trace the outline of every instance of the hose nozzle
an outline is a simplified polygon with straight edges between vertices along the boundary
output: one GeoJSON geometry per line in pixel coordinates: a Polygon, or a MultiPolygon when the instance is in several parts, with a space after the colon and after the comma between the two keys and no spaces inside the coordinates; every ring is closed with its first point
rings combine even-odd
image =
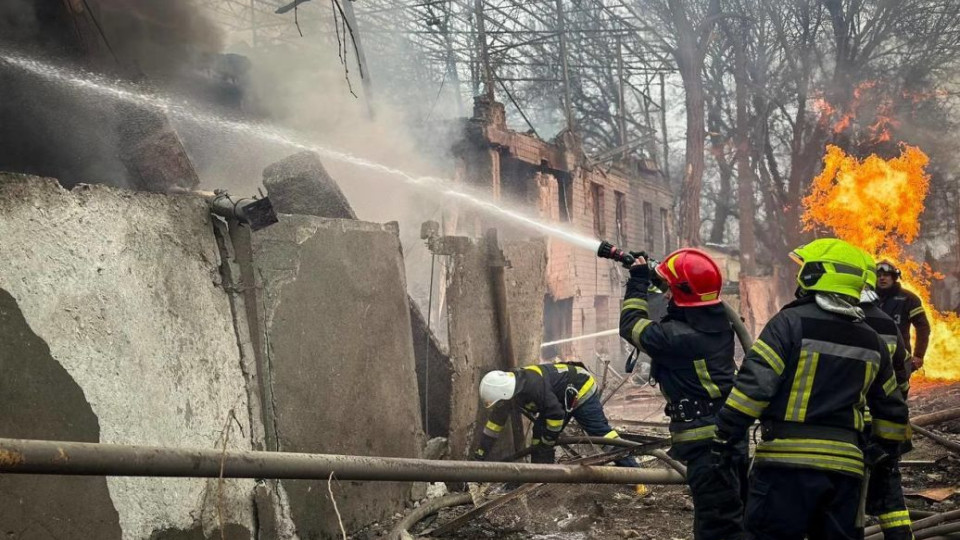
{"type": "Polygon", "coordinates": [[[597,252],[598,257],[613,260],[621,263],[626,268],[630,268],[636,260],[634,256],[606,241],[602,241],[597,252]]]}

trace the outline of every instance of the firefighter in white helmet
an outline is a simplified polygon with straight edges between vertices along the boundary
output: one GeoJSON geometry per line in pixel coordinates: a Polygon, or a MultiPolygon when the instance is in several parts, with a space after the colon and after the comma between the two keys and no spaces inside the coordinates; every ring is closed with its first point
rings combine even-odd
{"type": "MultiPolygon", "coordinates": [[[[479,390],[483,405],[490,411],[474,458],[480,460],[486,459],[509,418],[512,407],[518,407],[521,412],[533,420],[533,432],[531,462],[536,463],[553,463],[555,459],[555,445],[560,434],[572,417],[588,435],[610,438],[619,438],[618,433],[610,425],[604,414],[595,378],[582,364],[575,362],[531,365],[509,371],[492,371],[486,374],[481,381],[479,390]]],[[[637,463],[631,456],[615,461],[618,466],[636,467],[637,463]]]]}

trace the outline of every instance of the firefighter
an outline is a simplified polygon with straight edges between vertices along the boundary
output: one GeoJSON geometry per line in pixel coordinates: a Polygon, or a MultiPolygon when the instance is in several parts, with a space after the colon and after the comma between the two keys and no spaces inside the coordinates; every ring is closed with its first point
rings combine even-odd
{"type": "Polygon", "coordinates": [[[895,458],[910,436],[906,406],[897,385],[887,347],[866,323],[858,301],[865,283],[866,263],[861,250],[843,241],[826,237],[797,248],[790,256],[799,264],[797,297],[769,321],[744,360],[729,397],[717,416],[717,433],[711,449],[720,464],[745,437],[754,420],[760,420],[762,440],[757,444],[745,514],[746,537],[757,540],[800,540],[806,537],[824,540],[863,538],[860,508],[865,461],[879,461],[885,455],[895,458]],[[869,405],[873,419],[872,441],[868,444],[863,436],[865,404],[869,405]]]}
{"type": "Polygon", "coordinates": [[[931,332],[930,325],[920,298],[915,294],[902,288],[900,281],[901,271],[891,262],[884,260],[877,265],[877,286],[876,291],[880,299],[880,308],[895,321],[911,356],[909,366],[913,371],[922,368],[931,332]],[[915,343],[911,345],[910,332],[911,325],[915,328],[916,339],[915,343]]]}
{"type": "MultiPolygon", "coordinates": [[[[866,513],[877,517],[886,540],[911,540],[913,537],[910,517],[905,505],[899,459],[891,458],[873,468],[871,473],[867,490],[866,513]]],[[[876,304],[879,300],[875,290],[877,280],[875,263],[869,254],[864,253],[867,264],[866,284],[861,295],[860,307],[865,313],[865,322],[878,333],[888,348],[899,387],[905,397],[909,386],[909,357],[906,347],[895,322],[876,304]]],[[[866,418],[868,433],[872,428],[872,422],[866,418]]]]}
{"type": "MultiPolygon", "coordinates": [[[[519,407],[522,413],[532,419],[533,425],[531,463],[553,463],[555,459],[555,445],[560,434],[572,417],[588,435],[609,438],[619,438],[619,434],[610,426],[602,407],[595,378],[583,365],[577,362],[531,365],[509,371],[490,371],[482,378],[479,390],[484,406],[490,410],[474,459],[485,460],[504,427],[510,415],[511,407],[519,407]]],[[[630,456],[615,461],[618,466],[637,467],[636,461],[630,456]]],[[[604,451],[611,451],[614,447],[604,447],[604,451]]]]}
{"type": "Polygon", "coordinates": [[[631,268],[621,312],[620,335],[651,357],[651,378],[656,380],[667,401],[665,412],[670,418],[671,447],[669,454],[687,464],[687,478],[694,504],[694,537],[698,540],[725,540],[742,538],[742,486],[745,481],[748,448],[744,440],[736,446],[727,466],[722,469],[712,466],[710,443],[715,431],[715,416],[732,388],[735,370],[734,355],[734,333],[720,303],[722,276],[716,263],[705,253],[694,249],[684,248],[670,254],[653,271],[642,255],[631,268]],[[666,316],[659,322],[652,321],[648,313],[648,293],[652,271],[667,285],[669,299],[666,316]]]}

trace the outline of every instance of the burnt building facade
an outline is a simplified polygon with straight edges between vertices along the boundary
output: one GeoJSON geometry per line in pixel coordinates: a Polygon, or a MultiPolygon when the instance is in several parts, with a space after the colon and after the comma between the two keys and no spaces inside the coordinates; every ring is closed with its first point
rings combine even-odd
{"type": "MultiPolygon", "coordinates": [[[[628,159],[592,164],[580,149],[575,136],[569,131],[562,132],[555,141],[547,142],[533,135],[510,130],[506,125],[503,105],[480,96],[476,99],[474,116],[468,123],[463,140],[455,146],[458,180],[491,193],[495,199],[545,221],[587,237],[606,240],[631,250],[645,250],[655,257],[661,257],[677,247],[672,193],[653,161],[628,159]]],[[[547,238],[547,262],[543,341],[547,342],[614,329],[618,324],[626,270],[611,261],[597,258],[595,251],[555,238],[547,238]]],[[[542,348],[541,359],[575,356],[593,367],[601,359],[621,360],[624,352],[618,335],[593,338],[542,348]]],[[[461,212],[447,225],[469,234],[479,234],[487,224],[475,216],[461,212]]],[[[529,235],[529,231],[514,231],[513,234],[529,235]]],[[[537,361],[532,359],[518,359],[524,363],[537,361]]]]}

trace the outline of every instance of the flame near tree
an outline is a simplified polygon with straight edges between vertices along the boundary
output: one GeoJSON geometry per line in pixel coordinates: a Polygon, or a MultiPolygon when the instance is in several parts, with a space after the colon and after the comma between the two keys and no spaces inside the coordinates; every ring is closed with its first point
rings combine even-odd
{"type": "Polygon", "coordinates": [[[928,266],[913,259],[903,249],[912,243],[919,233],[921,215],[928,192],[930,178],[926,171],[929,158],[917,147],[901,144],[901,156],[886,160],[872,154],[863,161],[848,155],[836,146],[827,146],[823,171],[813,182],[810,193],[803,201],[805,209],[803,219],[805,230],[824,230],[872,253],[878,261],[885,259],[895,261],[904,274],[901,281],[904,287],[918,294],[923,301],[932,329],[930,344],[925,359],[924,378],[960,380],[960,319],[955,314],[938,312],[930,306],[929,280],[938,278],[928,266]]]}

